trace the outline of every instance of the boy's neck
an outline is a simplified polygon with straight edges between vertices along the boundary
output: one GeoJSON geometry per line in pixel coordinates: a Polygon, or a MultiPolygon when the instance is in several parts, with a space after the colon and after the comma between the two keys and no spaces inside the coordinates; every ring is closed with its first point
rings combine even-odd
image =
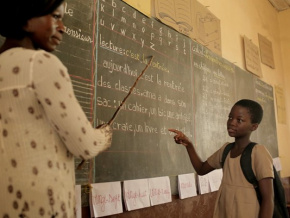
{"type": "Polygon", "coordinates": [[[230,154],[231,156],[231,158],[233,158],[237,157],[242,154],[244,150],[249,144],[251,142],[249,138],[241,140],[237,140],[236,138],[235,143],[232,149],[230,154]]]}
{"type": "Polygon", "coordinates": [[[244,137],[246,138],[235,138],[235,147],[240,149],[244,149],[251,141],[249,137],[244,137]]]}

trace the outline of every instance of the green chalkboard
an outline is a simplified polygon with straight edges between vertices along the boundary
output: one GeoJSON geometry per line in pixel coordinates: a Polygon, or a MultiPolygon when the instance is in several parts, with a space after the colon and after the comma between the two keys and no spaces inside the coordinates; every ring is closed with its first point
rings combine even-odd
{"type": "MultiPolygon", "coordinates": [[[[65,15],[64,19],[65,31],[62,44],[56,49],[55,53],[68,69],[72,81],[75,94],[89,120],[93,123],[94,105],[94,71],[95,67],[94,46],[94,38],[95,32],[94,25],[95,9],[94,1],[88,0],[70,0],[65,2],[65,15]]],[[[92,181],[92,165],[91,161],[87,161],[81,169],[76,171],[76,184],[86,184],[90,181],[92,181]]],[[[82,161],[76,157],[76,166],[82,161]]],[[[82,200],[86,204],[87,200],[82,200]]]]}
{"type": "Polygon", "coordinates": [[[227,134],[226,123],[229,112],[236,99],[235,96],[235,76],[236,78],[235,66],[198,43],[194,42],[192,45],[192,56],[194,80],[195,100],[195,143],[197,151],[204,160],[221,147],[226,142],[230,140],[227,134]]]}
{"type": "Polygon", "coordinates": [[[122,181],[126,180],[164,176],[171,176],[175,179],[178,174],[193,172],[186,150],[181,146],[176,145],[173,140],[173,136],[169,134],[167,128],[176,128],[184,130],[189,136],[193,137],[193,123],[194,119],[193,104],[193,91],[190,44],[191,42],[188,38],[150,18],[146,17],[121,1],[114,1],[113,5],[111,1],[100,1],[98,14],[97,39],[97,76],[96,85],[97,89],[96,106],[96,125],[109,120],[120,103],[127,94],[137,77],[145,67],[149,60],[148,56],[153,56],[153,60],[150,66],[130,96],[112,125],[114,131],[112,147],[107,151],[101,154],[95,159],[95,182],[122,181]]]}
{"type": "Polygon", "coordinates": [[[65,3],[65,15],[64,19],[65,27],[65,32],[62,44],[56,49],[55,53],[61,60],[67,68],[73,82],[75,93],[85,112],[89,120],[93,120],[93,107],[94,73],[94,67],[95,63],[94,56],[94,32],[95,30],[93,25],[95,13],[93,9],[94,7],[93,1],[89,0],[70,0],[65,3]]]}
{"type": "Polygon", "coordinates": [[[195,137],[196,147],[200,155],[204,160],[208,157],[225,143],[235,140],[228,137],[226,126],[227,118],[231,108],[236,101],[247,98],[257,101],[262,105],[264,112],[264,116],[262,122],[257,130],[252,135],[251,140],[257,142],[266,146],[273,157],[278,157],[278,148],[274,105],[273,88],[268,84],[262,81],[252,74],[241,69],[218,55],[213,53],[203,46],[194,42],[192,45],[192,52],[195,98],[195,137]]]}
{"type": "Polygon", "coordinates": [[[255,99],[262,105],[264,112],[263,120],[262,121],[257,131],[257,142],[266,146],[270,153],[271,153],[272,157],[278,157],[278,150],[277,135],[276,130],[275,113],[274,102],[273,87],[268,84],[257,78],[254,78],[254,89],[255,99]]]}

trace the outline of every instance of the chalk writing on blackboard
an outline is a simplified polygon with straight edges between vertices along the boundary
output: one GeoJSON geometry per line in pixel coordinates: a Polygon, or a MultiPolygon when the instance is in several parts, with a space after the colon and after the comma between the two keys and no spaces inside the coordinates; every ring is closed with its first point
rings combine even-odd
{"type": "Polygon", "coordinates": [[[128,93],[134,82],[149,61],[147,57],[153,54],[154,58],[148,69],[134,88],[130,97],[122,106],[120,113],[111,125],[114,131],[113,143],[110,149],[96,158],[96,181],[101,182],[116,180],[124,180],[146,178],[165,175],[177,175],[181,165],[184,173],[192,172],[192,167],[188,159],[184,161],[180,156],[186,154],[184,149],[174,145],[167,129],[173,126],[184,130],[189,136],[193,137],[193,107],[192,92],[192,82],[190,54],[190,39],[152,19],[146,17],[120,1],[116,2],[116,7],[109,1],[104,2],[100,1],[100,7],[98,25],[98,41],[97,79],[96,116],[95,121],[97,125],[110,119],[114,112],[120,105],[121,101],[128,93]],[[138,165],[131,163],[138,160],[138,165]]]}
{"type": "Polygon", "coordinates": [[[205,159],[221,147],[225,142],[229,140],[226,131],[226,122],[229,111],[235,100],[235,87],[233,82],[235,79],[235,66],[209,50],[197,43],[192,43],[192,47],[193,55],[192,55],[194,78],[195,100],[196,104],[195,111],[195,125],[197,126],[195,134],[196,138],[195,138],[197,149],[201,157],[205,159]]]}

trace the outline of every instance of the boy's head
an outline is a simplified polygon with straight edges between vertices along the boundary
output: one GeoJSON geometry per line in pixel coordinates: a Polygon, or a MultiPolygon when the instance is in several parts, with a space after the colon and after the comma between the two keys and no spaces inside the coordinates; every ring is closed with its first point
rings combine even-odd
{"type": "Polygon", "coordinates": [[[234,106],[237,105],[248,109],[249,113],[251,117],[251,122],[254,123],[260,124],[261,120],[262,122],[263,114],[263,110],[260,104],[255,101],[247,99],[242,99],[235,103],[234,106]]]}

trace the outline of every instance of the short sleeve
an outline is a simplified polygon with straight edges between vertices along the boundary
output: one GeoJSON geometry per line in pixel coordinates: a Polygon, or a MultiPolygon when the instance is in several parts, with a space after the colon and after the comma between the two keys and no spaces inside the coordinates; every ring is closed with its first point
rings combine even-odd
{"type": "Polygon", "coordinates": [[[225,148],[229,143],[224,144],[219,150],[218,150],[207,159],[208,164],[212,167],[216,169],[218,169],[222,168],[221,163],[222,159],[222,155],[225,148]]]}
{"type": "Polygon", "coordinates": [[[273,160],[268,150],[262,145],[255,145],[252,152],[252,167],[258,181],[264,178],[274,178],[273,165],[273,160]]]}

